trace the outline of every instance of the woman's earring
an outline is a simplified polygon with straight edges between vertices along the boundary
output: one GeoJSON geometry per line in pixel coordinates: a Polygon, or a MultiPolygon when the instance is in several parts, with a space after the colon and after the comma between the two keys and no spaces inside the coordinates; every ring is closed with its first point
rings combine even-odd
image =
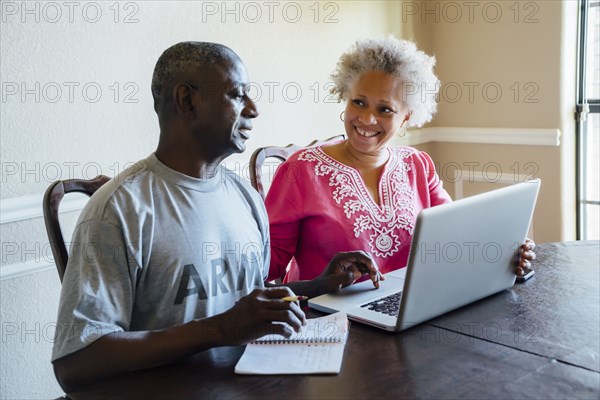
{"type": "Polygon", "coordinates": [[[346,122],[344,120],[343,114],[344,116],[344,112],[343,110],[340,114],[340,119],[342,122],[346,122]]]}
{"type": "Polygon", "coordinates": [[[398,133],[397,133],[399,137],[404,137],[406,134],[406,124],[410,117],[412,113],[409,113],[405,118],[400,128],[398,133]]]}

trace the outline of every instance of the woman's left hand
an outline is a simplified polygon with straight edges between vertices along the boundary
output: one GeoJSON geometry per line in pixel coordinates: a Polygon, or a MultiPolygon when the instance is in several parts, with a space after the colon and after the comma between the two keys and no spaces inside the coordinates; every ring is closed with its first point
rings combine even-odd
{"type": "Polygon", "coordinates": [[[536,260],[536,255],[534,251],[536,246],[534,242],[530,239],[526,238],[524,244],[520,246],[519,252],[520,256],[519,262],[516,269],[516,273],[519,277],[525,275],[526,269],[531,269],[531,261],[536,260]]]}
{"type": "Polygon", "coordinates": [[[376,262],[369,253],[360,250],[347,252],[339,252],[333,257],[328,265],[318,278],[326,283],[326,293],[338,290],[343,287],[351,285],[359,278],[364,275],[368,275],[376,289],[380,287],[380,280],[386,280],[379,270],[376,262]]]}

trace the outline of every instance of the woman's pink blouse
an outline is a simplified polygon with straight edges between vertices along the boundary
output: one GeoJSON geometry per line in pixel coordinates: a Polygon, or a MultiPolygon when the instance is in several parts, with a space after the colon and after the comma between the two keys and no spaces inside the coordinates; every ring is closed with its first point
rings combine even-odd
{"type": "Polygon", "coordinates": [[[417,216],[420,210],[452,201],[436,173],[433,162],[427,153],[408,147],[389,147],[390,156],[379,181],[379,192],[380,204],[376,204],[369,193],[358,170],[337,161],[325,154],[320,146],[298,151],[278,168],[265,201],[270,221],[271,257],[269,280],[282,277],[291,259],[295,258],[285,278],[285,282],[312,279],[320,274],[337,252],[361,250],[370,253],[383,273],[405,267],[417,216]]]}

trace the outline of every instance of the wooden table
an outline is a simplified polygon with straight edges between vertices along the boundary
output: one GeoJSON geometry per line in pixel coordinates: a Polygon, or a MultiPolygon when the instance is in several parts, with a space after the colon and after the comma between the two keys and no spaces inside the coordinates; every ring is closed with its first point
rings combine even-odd
{"type": "Polygon", "coordinates": [[[226,347],[209,350],[174,365],[129,374],[110,379],[81,392],[68,394],[74,399],[85,398],[145,399],[224,398],[252,399],[361,398],[473,398],[600,399],[600,241],[540,244],[537,250],[536,275],[527,282],[398,334],[389,333],[356,323],[352,324],[340,375],[325,376],[239,376],[234,374],[234,367],[243,351],[244,347],[226,347]]]}

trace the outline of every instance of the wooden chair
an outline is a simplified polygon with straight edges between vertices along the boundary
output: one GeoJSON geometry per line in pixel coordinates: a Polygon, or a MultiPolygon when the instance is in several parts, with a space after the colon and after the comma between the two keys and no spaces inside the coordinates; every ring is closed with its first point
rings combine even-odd
{"type": "Polygon", "coordinates": [[[65,194],[75,192],[83,193],[90,196],[95,192],[111,178],[103,175],[100,175],[90,180],[78,179],[60,180],[52,183],[45,193],[43,200],[43,211],[46,229],[59,277],[62,283],[68,260],[68,254],[61,228],[58,216],[59,212],[59,206],[65,194]]]}
{"type": "Polygon", "coordinates": [[[259,148],[251,155],[249,166],[250,177],[252,186],[257,190],[264,200],[266,195],[262,178],[263,167],[267,158],[274,158],[282,162],[286,161],[293,153],[304,148],[308,148],[335,141],[345,139],[345,135],[338,135],[324,140],[315,140],[306,146],[302,147],[294,144],[290,144],[284,147],[271,146],[259,148]]]}

